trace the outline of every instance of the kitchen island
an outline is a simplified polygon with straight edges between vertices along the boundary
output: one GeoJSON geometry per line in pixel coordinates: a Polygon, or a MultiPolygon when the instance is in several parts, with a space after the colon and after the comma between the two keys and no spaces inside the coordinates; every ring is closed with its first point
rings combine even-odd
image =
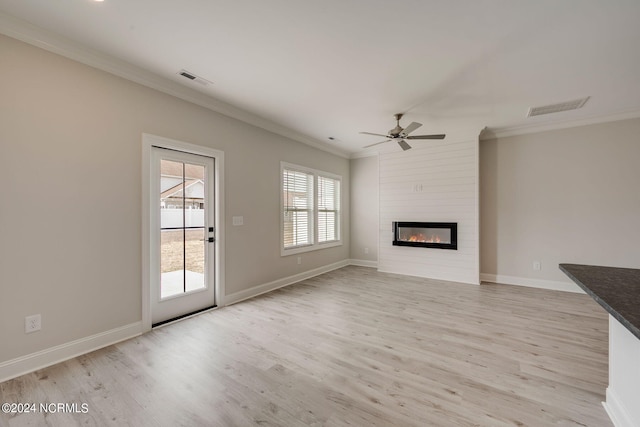
{"type": "Polygon", "coordinates": [[[640,427],[640,269],[622,268],[572,264],[560,264],[559,268],[609,313],[609,383],[606,393],[606,400],[603,404],[612,421],[616,427],[640,427]]]}

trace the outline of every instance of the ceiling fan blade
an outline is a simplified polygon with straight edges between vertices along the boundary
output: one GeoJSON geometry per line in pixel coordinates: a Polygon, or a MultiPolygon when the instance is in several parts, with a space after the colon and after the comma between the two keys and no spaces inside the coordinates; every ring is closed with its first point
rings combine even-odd
{"type": "Polygon", "coordinates": [[[375,136],[388,137],[388,135],[374,133],[366,132],[359,132],[360,134],[371,135],[375,136]]]}
{"type": "Polygon", "coordinates": [[[409,136],[405,138],[407,139],[413,140],[418,139],[444,139],[446,135],[444,134],[436,134],[432,135],[421,135],[409,136]]]}
{"type": "Polygon", "coordinates": [[[368,145],[363,147],[363,148],[367,148],[375,146],[381,144],[391,141],[390,139],[383,141],[368,145]]]}
{"type": "Polygon", "coordinates": [[[401,139],[397,140],[396,140],[400,147],[405,151],[409,149],[411,149],[411,147],[405,140],[401,139]]]}
{"type": "Polygon", "coordinates": [[[404,134],[407,135],[414,131],[423,125],[421,123],[413,122],[407,126],[403,131],[404,134]]]}

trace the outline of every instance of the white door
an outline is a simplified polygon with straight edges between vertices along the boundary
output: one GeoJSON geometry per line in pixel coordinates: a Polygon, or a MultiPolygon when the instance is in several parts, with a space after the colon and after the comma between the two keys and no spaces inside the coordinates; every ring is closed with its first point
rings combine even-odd
{"type": "Polygon", "coordinates": [[[152,147],[151,176],[150,243],[151,247],[150,266],[151,321],[154,326],[215,306],[215,247],[215,185],[214,158],[162,148],[152,147]]]}

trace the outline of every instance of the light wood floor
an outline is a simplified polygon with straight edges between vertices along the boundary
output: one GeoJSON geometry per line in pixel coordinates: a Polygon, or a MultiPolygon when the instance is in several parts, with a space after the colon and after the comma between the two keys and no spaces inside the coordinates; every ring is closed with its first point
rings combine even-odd
{"type": "Polygon", "coordinates": [[[0,402],[40,402],[88,403],[88,414],[23,414],[16,416],[0,414],[1,426],[43,425],[60,426],[86,425],[177,426],[504,426],[612,426],[601,404],[607,384],[608,315],[587,295],[492,284],[474,286],[379,273],[369,268],[347,267],[259,297],[154,330],[148,334],[1,384],[0,402]]]}

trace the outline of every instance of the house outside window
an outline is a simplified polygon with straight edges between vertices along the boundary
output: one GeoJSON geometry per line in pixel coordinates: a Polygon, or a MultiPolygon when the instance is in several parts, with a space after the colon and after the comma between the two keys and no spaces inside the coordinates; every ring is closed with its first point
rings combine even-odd
{"type": "Polygon", "coordinates": [[[341,177],[330,173],[282,162],[281,167],[281,187],[282,191],[281,202],[281,233],[282,237],[281,252],[282,256],[335,246],[342,245],[340,233],[341,211],[341,177]]]}

